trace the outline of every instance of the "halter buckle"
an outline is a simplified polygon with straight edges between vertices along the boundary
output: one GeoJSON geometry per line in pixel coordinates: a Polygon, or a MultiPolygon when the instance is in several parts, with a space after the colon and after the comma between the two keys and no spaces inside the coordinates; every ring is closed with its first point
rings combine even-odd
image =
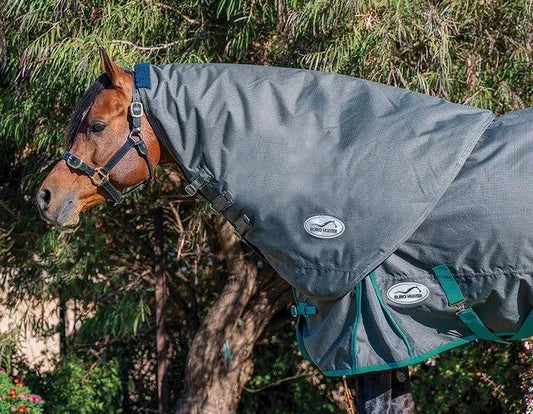
{"type": "Polygon", "coordinates": [[[77,169],[81,166],[82,162],[81,158],[73,154],[70,154],[66,159],[66,161],[67,165],[75,169],[77,169]]]}
{"type": "Polygon", "coordinates": [[[94,173],[90,176],[90,178],[93,184],[98,187],[102,186],[103,183],[108,180],[109,177],[109,173],[105,173],[103,172],[101,167],[99,167],[94,169],[94,173]]]}
{"type": "Polygon", "coordinates": [[[130,106],[130,113],[133,118],[140,118],[143,116],[144,112],[143,104],[141,102],[137,101],[133,101],[130,106]]]}

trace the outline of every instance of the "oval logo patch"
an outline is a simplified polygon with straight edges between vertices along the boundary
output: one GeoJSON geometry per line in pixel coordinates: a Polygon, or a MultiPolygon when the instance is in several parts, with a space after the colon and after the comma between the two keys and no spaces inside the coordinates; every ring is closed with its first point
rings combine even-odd
{"type": "Polygon", "coordinates": [[[309,218],[305,221],[304,226],[305,230],[311,235],[318,238],[328,239],[337,237],[341,235],[344,231],[345,227],[344,223],[340,220],[332,216],[324,215],[318,215],[309,218]]]}
{"type": "Polygon", "coordinates": [[[400,304],[412,304],[421,302],[425,300],[429,295],[429,289],[424,285],[420,283],[416,282],[401,282],[390,287],[387,292],[387,296],[389,300],[395,303],[400,304]]]}

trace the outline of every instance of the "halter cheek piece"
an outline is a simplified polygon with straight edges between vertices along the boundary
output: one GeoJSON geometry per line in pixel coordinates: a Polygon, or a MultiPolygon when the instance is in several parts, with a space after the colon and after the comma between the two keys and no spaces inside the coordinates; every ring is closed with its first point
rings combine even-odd
{"type": "Polygon", "coordinates": [[[62,156],[69,167],[80,171],[88,175],[92,182],[97,187],[102,187],[109,195],[113,200],[115,204],[121,204],[125,198],[137,190],[143,185],[153,179],[154,173],[154,169],[148,154],[148,149],[144,139],[144,135],[141,129],[141,118],[144,112],[143,107],[138,90],[134,83],[132,101],[129,107],[129,111],[131,116],[130,131],[126,141],[108,161],[103,167],[91,167],[78,156],[67,151],[62,156]],[[149,176],[139,183],[122,193],[116,189],[109,179],[110,172],[122,159],[127,154],[131,148],[135,148],[140,156],[146,161],[149,171],[149,176]]]}

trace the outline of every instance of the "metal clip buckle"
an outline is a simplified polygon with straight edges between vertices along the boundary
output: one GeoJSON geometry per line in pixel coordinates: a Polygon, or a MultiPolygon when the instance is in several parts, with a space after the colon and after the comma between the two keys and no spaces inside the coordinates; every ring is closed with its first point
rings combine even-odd
{"type": "Polygon", "coordinates": [[[463,300],[453,305],[457,307],[457,309],[455,313],[457,315],[466,308],[465,303],[466,303],[466,299],[463,299],[463,300]]]}
{"type": "Polygon", "coordinates": [[[197,193],[197,189],[194,185],[190,184],[185,187],[185,191],[188,195],[193,196],[197,193]]]}
{"type": "Polygon", "coordinates": [[[108,178],[109,174],[106,174],[102,172],[102,167],[97,167],[99,168],[95,168],[94,172],[90,177],[90,178],[92,182],[95,186],[100,187],[104,182],[108,180],[108,178]]]}
{"type": "Polygon", "coordinates": [[[135,101],[131,103],[130,108],[130,113],[133,118],[139,118],[143,116],[144,112],[143,104],[141,102],[135,101]]]}
{"type": "Polygon", "coordinates": [[[245,214],[242,215],[242,216],[238,218],[236,222],[234,223],[234,227],[233,231],[236,236],[240,238],[243,238],[250,228],[252,224],[251,219],[245,214]]]}
{"type": "Polygon", "coordinates": [[[296,305],[291,305],[290,309],[290,313],[292,317],[296,318],[298,315],[298,310],[296,305]]]}
{"type": "Polygon", "coordinates": [[[225,190],[217,196],[209,206],[211,211],[216,214],[219,214],[228,209],[233,203],[233,201],[229,192],[230,191],[225,190]],[[214,206],[216,205],[217,207],[214,206]]]}
{"type": "Polygon", "coordinates": [[[69,166],[75,169],[78,169],[82,163],[82,159],[73,154],[69,155],[66,160],[68,166],[69,166]]]}

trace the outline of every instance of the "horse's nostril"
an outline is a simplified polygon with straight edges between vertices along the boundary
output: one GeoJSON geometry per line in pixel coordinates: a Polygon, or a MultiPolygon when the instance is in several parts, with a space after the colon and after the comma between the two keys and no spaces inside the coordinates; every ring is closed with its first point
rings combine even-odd
{"type": "Polygon", "coordinates": [[[37,203],[38,205],[41,210],[47,210],[49,206],[51,201],[52,193],[50,189],[46,188],[40,190],[37,195],[37,203]]]}

